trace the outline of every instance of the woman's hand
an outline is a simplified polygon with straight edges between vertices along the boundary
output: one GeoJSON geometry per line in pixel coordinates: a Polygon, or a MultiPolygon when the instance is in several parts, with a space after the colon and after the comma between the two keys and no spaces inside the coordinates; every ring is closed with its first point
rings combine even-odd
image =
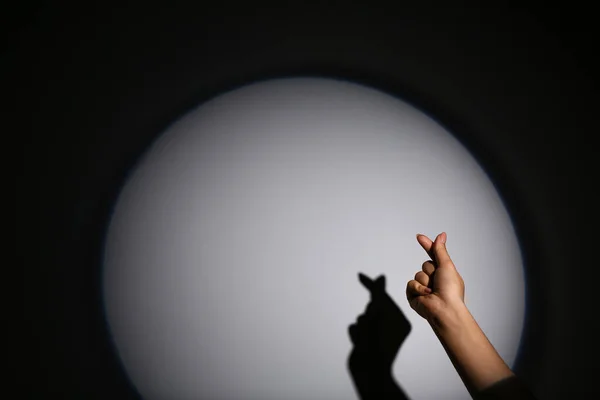
{"type": "Polygon", "coordinates": [[[464,282],[452,261],[446,249],[446,232],[441,232],[433,242],[425,235],[417,234],[417,240],[430,257],[432,259],[423,263],[422,270],[416,273],[414,279],[408,282],[406,290],[407,298],[411,307],[422,317],[431,323],[439,319],[440,315],[460,306],[464,306],[464,282]]]}
{"type": "Polygon", "coordinates": [[[408,282],[406,292],[410,307],[429,322],[473,399],[522,399],[533,400],[534,396],[513,373],[491,344],[467,308],[464,302],[464,282],[454,265],[446,249],[446,235],[443,231],[432,241],[424,235],[417,235],[418,241],[432,259],[422,264],[422,271],[415,273],[415,279],[408,282]]]}

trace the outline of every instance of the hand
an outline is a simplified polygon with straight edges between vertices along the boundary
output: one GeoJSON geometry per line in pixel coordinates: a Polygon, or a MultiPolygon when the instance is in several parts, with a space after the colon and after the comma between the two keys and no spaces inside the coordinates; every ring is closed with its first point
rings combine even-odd
{"type": "Polygon", "coordinates": [[[422,271],[415,273],[415,279],[408,282],[406,292],[409,303],[414,310],[429,322],[473,399],[534,399],[533,395],[515,377],[513,373],[495,349],[464,304],[464,281],[456,269],[446,249],[446,235],[443,231],[433,242],[425,235],[417,235],[418,241],[432,259],[422,264],[422,271]]]}
{"type": "Polygon", "coordinates": [[[406,395],[392,376],[392,366],[400,347],[410,332],[410,324],[398,306],[385,290],[386,281],[383,275],[374,280],[363,274],[359,274],[359,279],[362,284],[370,293],[370,300],[363,314],[358,317],[356,322],[349,327],[349,333],[353,346],[348,359],[348,367],[356,390],[361,400],[407,400],[406,395]]]}
{"type": "Polygon", "coordinates": [[[411,328],[410,324],[398,306],[385,290],[386,281],[383,275],[374,280],[363,274],[359,274],[359,279],[362,284],[370,293],[370,300],[363,314],[357,318],[357,322],[349,327],[349,336],[354,346],[349,361],[353,370],[356,363],[362,369],[379,372],[386,371],[391,371],[392,365],[401,345],[409,334],[411,328]]]}
{"type": "Polygon", "coordinates": [[[414,279],[408,282],[406,290],[407,298],[411,307],[422,317],[429,321],[436,320],[449,309],[464,305],[464,282],[452,261],[446,249],[446,233],[444,231],[436,237],[434,243],[426,235],[417,235],[417,240],[430,257],[432,259],[423,263],[422,270],[416,273],[414,279]]]}

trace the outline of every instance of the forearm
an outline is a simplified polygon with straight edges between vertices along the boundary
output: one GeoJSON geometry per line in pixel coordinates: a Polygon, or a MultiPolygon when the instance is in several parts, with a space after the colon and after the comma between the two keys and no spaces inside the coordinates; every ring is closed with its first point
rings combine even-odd
{"type": "Polygon", "coordinates": [[[496,351],[464,304],[457,305],[444,310],[429,320],[429,322],[444,348],[469,392],[473,396],[488,388],[504,379],[512,377],[513,373],[496,351]]]}

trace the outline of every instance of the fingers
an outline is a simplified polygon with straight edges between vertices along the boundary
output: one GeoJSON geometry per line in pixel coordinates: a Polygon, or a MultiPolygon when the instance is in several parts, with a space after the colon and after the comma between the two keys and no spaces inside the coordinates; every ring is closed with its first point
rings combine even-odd
{"type": "Polygon", "coordinates": [[[421,234],[417,234],[417,240],[430,257],[435,262],[436,266],[446,265],[452,262],[445,245],[447,237],[446,233],[442,232],[437,236],[433,242],[425,235],[421,234]]]}
{"type": "Polygon", "coordinates": [[[374,280],[362,273],[359,273],[359,280],[363,285],[366,288],[372,293],[385,291],[386,280],[384,275],[380,275],[379,277],[374,280]]]}
{"type": "Polygon", "coordinates": [[[424,286],[428,286],[430,281],[430,279],[429,275],[422,271],[418,271],[415,275],[414,280],[415,280],[424,286]]]}
{"type": "Polygon", "coordinates": [[[429,276],[431,276],[435,270],[435,267],[432,261],[430,259],[422,264],[422,271],[429,276]]]}
{"type": "Polygon", "coordinates": [[[407,283],[407,287],[406,291],[407,297],[409,300],[417,296],[422,296],[430,294],[433,291],[429,288],[428,288],[417,281],[416,280],[412,280],[407,283]]]}

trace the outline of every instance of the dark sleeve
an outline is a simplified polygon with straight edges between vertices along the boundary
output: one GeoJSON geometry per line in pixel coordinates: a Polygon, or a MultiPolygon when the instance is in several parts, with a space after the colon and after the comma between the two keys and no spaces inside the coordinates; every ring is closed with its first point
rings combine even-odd
{"type": "Polygon", "coordinates": [[[516,400],[536,400],[536,398],[526,385],[517,377],[513,376],[497,383],[474,396],[474,400],[503,400],[507,399],[516,400]]]}

